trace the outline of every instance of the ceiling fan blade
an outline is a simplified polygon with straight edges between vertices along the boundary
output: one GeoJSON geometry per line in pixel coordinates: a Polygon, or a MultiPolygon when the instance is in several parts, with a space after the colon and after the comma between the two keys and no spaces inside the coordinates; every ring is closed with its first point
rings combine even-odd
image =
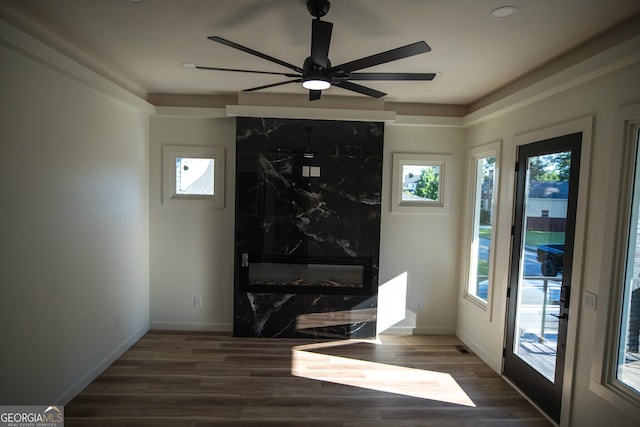
{"type": "Polygon", "coordinates": [[[366,57],[340,65],[331,68],[331,70],[338,70],[346,72],[350,72],[397,60],[431,51],[431,49],[424,40],[415,43],[380,53],[366,57]]]}
{"type": "Polygon", "coordinates": [[[349,80],[364,81],[364,80],[375,81],[390,81],[394,80],[403,81],[431,81],[436,77],[436,73],[351,73],[349,76],[349,80]]]}
{"type": "Polygon", "coordinates": [[[342,88],[348,90],[376,98],[380,98],[386,95],[386,93],[375,90],[358,84],[352,83],[348,81],[342,81],[334,83],[334,85],[342,88]]]}
{"type": "Polygon", "coordinates": [[[328,68],[328,56],[331,38],[333,24],[325,21],[321,21],[318,19],[314,19],[312,23],[311,56],[313,63],[324,68],[328,68]]]}
{"type": "Polygon", "coordinates": [[[293,70],[301,74],[303,70],[299,67],[257,51],[239,44],[230,41],[217,36],[209,36],[208,39],[222,44],[242,51],[280,65],[293,70]]]}
{"type": "Polygon", "coordinates": [[[302,77],[297,74],[285,73],[273,72],[263,71],[251,70],[237,69],[223,68],[213,67],[201,66],[197,66],[194,68],[205,70],[223,71],[236,72],[253,73],[260,74],[279,75],[287,77],[302,77]]]}
{"type": "Polygon", "coordinates": [[[309,101],[312,101],[320,99],[322,91],[320,90],[309,90],[309,101]]]}
{"type": "Polygon", "coordinates": [[[249,92],[278,86],[293,83],[301,83],[302,79],[300,78],[298,79],[290,80],[282,82],[266,85],[261,86],[243,90],[245,92],[249,92]]]}

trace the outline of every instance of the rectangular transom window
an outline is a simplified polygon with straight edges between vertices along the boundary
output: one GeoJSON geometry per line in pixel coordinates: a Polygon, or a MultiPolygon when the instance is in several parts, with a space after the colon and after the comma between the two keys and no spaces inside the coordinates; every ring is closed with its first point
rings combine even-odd
{"type": "Polygon", "coordinates": [[[176,205],[211,207],[224,207],[224,175],[225,153],[224,148],[203,146],[173,146],[165,145],[163,149],[163,204],[176,205]]]}

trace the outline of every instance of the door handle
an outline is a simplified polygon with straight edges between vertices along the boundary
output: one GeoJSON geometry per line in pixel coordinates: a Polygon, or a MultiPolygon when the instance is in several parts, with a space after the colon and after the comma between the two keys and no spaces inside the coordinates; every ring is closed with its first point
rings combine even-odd
{"type": "Polygon", "coordinates": [[[568,314],[564,313],[560,315],[551,314],[551,316],[555,317],[559,319],[566,320],[568,320],[568,314]]]}
{"type": "Polygon", "coordinates": [[[559,301],[564,307],[568,307],[569,303],[570,295],[570,287],[565,285],[564,285],[562,286],[561,287],[561,294],[559,300],[559,301]]]}

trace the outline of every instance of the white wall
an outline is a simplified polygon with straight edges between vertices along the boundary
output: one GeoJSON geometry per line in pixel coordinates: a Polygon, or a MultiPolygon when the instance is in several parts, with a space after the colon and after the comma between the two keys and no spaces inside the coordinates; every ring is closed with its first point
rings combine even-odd
{"type": "Polygon", "coordinates": [[[388,124],[385,128],[383,178],[380,268],[380,285],[403,273],[407,272],[407,321],[400,324],[414,327],[413,332],[423,334],[451,334],[455,333],[458,288],[460,269],[458,254],[459,241],[462,236],[459,229],[462,207],[465,169],[465,130],[460,128],[435,127],[388,124]],[[453,182],[444,184],[451,185],[451,198],[449,210],[447,214],[421,213],[391,213],[392,153],[437,154],[451,154],[453,159],[451,167],[453,182]]]}
{"type": "Polygon", "coordinates": [[[596,312],[580,307],[582,290],[597,294],[610,292],[610,284],[601,282],[602,257],[602,242],[611,237],[604,232],[615,219],[606,217],[607,195],[611,192],[609,183],[619,171],[615,165],[610,165],[611,141],[615,134],[614,117],[619,108],[640,100],[640,87],[638,80],[640,65],[636,62],[631,65],[527,106],[476,125],[469,129],[468,140],[470,147],[498,140],[503,140],[501,165],[498,237],[495,248],[496,256],[494,299],[489,311],[485,311],[463,298],[459,298],[457,334],[477,352],[496,370],[500,370],[510,246],[510,233],[515,156],[516,152],[514,136],[588,116],[594,116],[594,130],[592,142],[591,164],[581,165],[581,168],[590,168],[590,179],[580,182],[580,186],[588,186],[587,226],[584,234],[585,244],[576,248],[577,254],[584,253],[581,292],[572,292],[573,304],[578,306],[579,315],[572,326],[577,329],[577,344],[573,350],[576,356],[570,426],[598,426],[602,425],[635,426],[637,422],[616,411],[607,403],[588,390],[594,346],[596,312]]]}
{"type": "Polygon", "coordinates": [[[151,326],[156,329],[207,330],[231,330],[233,309],[233,280],[235,189],[235,119],[225,118],[158,117],[151,118],[150,127],[150,279],[151,326]],[[194,206],[162,205],[162,145],[188,145],[226,147],[226,161],[225,208],[206,208],[194,206]],[[202,298],[202,307],[194,307],[195,296],[202,298]]]}
{"type": "MultiPolygon", "coordinates": [[[[0,404],[64,404],[148,328],[148,116],[100,93],[69,73],[14,46],[8,27],[2,26],[0,50],[1,147],[0,270],[0,404]]],[[[38,44],[29,39],[25,45],[38,44]]]]}
{"type": "MultiPolygon", "coordinates": [[[[152,118],[150,129],[150,194],[151,248],[150,256],[151,304],[151,326],[160,329],[230,330],[232,325],[235,162],[235,120],[227,118],[199,118],[159,116],[152,118]],[[168,206],[161,204],[161,152],[163,144],[176,145],[204,145],[225,146],[227,151],[226,178],[226,200],[224,209],[168,206]],[[203,307],[194,307],[193,301],[196,296],[202,297],[203,307]]],[[[415,331],[425,333],[455,333],[458,269],[456,261],[462,178],[459,162],[464,152],[464,130],[452,128],[432,128],[416,126],[389,125],[385,127],[381,238],[380,284],[406,271],[408,278],[407,299],[412,302],[408,308],[415,313],[415,331]],[[413,153],[454,154],[451,214],[390,214],[392,156],[394,152],[413,153]],[[415,302],[421,302],[418,310],[415,302]]]]}

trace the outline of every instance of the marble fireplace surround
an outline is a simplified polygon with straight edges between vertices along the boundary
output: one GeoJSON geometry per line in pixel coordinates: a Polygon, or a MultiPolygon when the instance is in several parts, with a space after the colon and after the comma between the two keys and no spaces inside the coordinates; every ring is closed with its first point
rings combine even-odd
{"type": "Polygon", "coordinates": [[[380,236],[382,165],[384,123],[375,122],[250,118],[238,118],[236,125],[236,202],[234,292],[234,335],[261,337],[311,337],[361,338],[375,336],[380,236]]]}

